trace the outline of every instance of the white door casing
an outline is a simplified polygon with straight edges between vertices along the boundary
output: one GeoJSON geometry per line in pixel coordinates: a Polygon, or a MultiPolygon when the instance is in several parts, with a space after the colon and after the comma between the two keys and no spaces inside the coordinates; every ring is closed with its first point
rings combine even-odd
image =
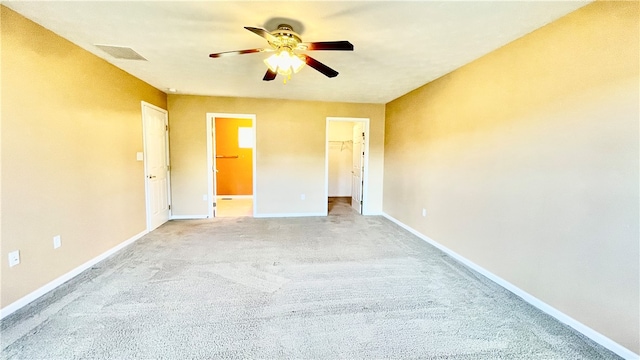
{"type": "Polygon", "coordinates": [[[142,101],[144,152],[145,182],[146,196],[147,224],[147,230],[152,231],[170,219],[170,196],[168,142],[168,115],[167,111],[142,101]]]}
{"type": "Polygon", "coordinates": [[[257,180],[257,172],[256,167],[257,159],[256,136],[256,114],[250,114],[216,113],[206,113],[207,152],[208,192],[206,197],[208,202],[208,210],[207,217],[210,218],[214,217],[215,213],[214,203],[217,196],[216,191],[216,175],[215,130],[215,118],[235,118],[248,119],[252,120],[252,155],[253,177],[252,181],[253,205],[253,216],[257,218],[257,201],[258,196],[256,188],[257,180]]]}
{"type": "Polygon", "coordinates": [[[363,123],[358,122],[353,125],[353,151],[352,174],[352,194],[351,205],[358,213],[362,214],[362,204],[364,157],[364,130],[363,123]]]}

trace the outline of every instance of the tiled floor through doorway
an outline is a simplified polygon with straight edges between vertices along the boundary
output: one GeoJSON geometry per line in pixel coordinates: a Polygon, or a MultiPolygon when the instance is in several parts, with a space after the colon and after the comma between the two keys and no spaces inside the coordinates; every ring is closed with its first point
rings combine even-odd
{"type": "Polygon", "coordinates": [[[238,197],[222,196],[218,196],[216,203],[216,217],[253,217],[253,197],[238,197]]]}

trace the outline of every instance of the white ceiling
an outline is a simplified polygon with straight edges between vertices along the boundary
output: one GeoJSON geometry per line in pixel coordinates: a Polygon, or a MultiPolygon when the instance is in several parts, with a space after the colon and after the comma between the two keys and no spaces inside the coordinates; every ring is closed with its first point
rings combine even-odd
{"type": "Polygon", "coordinates": [[[356,1],[275,2],[267,1],[102,1],[4,1],[3,4],[133,75],[166,92],[168,88],[175,88],[183,94],[373,103],[386,103],[583,6],[589,1],[356,1]],[[338,77],[330,79],[309,67],[305,68],[284,85],[280,76],[273,82],[261,81],[267,67],[262,61],[267,55],[259,53],[211,59],[209,53],[264,47],[268,45],[264,39],[246,30],[243,26],[266,27],[274,23],[274,18],[289,18],[301,23],[304,29],[294,28],[305,41],[349,40],[356,47],[354,52],[330,51],[314,51],[307,54],[340,72],[338,77]],[[112,58],[94,45],[101,44],[131,47],[149,61],[120,60],[112,58]]]}

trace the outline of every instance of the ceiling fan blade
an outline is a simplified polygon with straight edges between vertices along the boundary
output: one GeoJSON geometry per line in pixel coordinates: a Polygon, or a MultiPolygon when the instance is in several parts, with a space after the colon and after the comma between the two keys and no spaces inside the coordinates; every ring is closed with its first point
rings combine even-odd
{"type": "Polygon", "coordinates": [[[307,50],[328,50],[349,51],[353,51],[355,46],[348,41],[331,41],[327,42],[318,42],[300,43],[300,47],[307,50]]]}
{"type": "Polygon", "coordinates": [[[274,42],[278,39],[264,28],[248,27],[243,27],[246,29],[264,38],[269,42],[274,42]]]}
{"type": "Polygon", "coordinates": [[[275,79],[277,75],[278,74],[274,72],[269,69],[268,69],[263,78],[263,81],[271,81],[275,79]]]}
{"type": "Polygon", "coordinates": [[[218,57],[237,55],[248,54],[267,51],[265,50],[267,49],[258,48],[256,49],[241,50],[235,51],[231,51],[218,53],[210,54],[209,57],[214,58],[220,58],[218,57]]]}
{"type": "Polygon", "coordinates": [[[318,61],[313,58],[306,55],[302,55],[304,58],[306,64],[315,69],[326,76],[330,78],[336,77],[339,73],[331,68],[318,61]]]}

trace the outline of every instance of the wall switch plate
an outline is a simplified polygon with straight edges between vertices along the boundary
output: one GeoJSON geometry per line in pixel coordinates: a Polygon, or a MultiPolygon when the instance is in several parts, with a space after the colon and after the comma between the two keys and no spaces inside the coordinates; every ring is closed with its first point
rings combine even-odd
{"type": "Polygon", "coordinates": [[[9,266],[10,267],[12,267],[19,264],[20,262],[20,257],[19,250],[18,250],[11,252],[8,254],[9,266]]]}
{"type": "Polygon", "coordinates": [[[136,155],[136,160],[139,161],[144,161],[144,157],[143,152],[137,152],[136,155]]]}
{"type": "Polygon", "coordinates": [[[425,217],[426,217],[427,213],[426,209],[424,207],[422,210],[422,216],[425,217]]]}
{"type": "Polygon", "coordinates": [[[61,239],[60,235],[58,235],[53,237],[53,246],[55,250],[61,246],[61,239]]]}
{"type": "Polygon", "coordinates": [[[306,197],[305,194],[301,194],[300,197],[301,200],[305,200],[306,197]]]}
{"type": "Polygon", "coordinates": [[[205,201],[209,200],[208,199],[208,194],[207,196],[206,194],[202,196],[202,200],[205,201]]]}

